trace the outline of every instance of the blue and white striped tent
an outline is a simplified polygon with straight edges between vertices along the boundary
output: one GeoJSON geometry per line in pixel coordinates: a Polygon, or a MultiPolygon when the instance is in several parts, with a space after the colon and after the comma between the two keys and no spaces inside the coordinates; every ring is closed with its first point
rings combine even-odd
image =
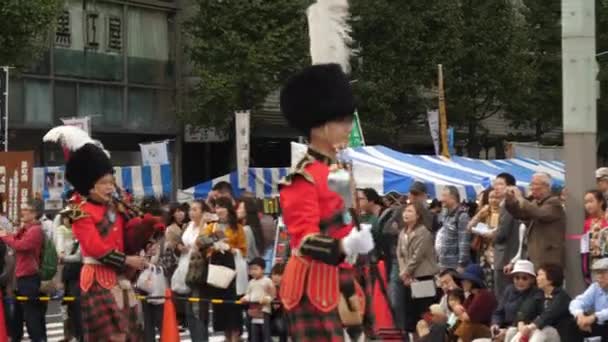
{"type": "MultiPolygon", "coordinates": [[[[452,185],[458,188],[462,198],[474,199],[477,193],[488,187],[498,173],[507,172],[513,175],[517,180],[519,186],[524,187],[528,186],[533,174],[537,172],[545,172],[551,175],[554,181],[554,186],[564,186],[564,164],[558,161],[550,162],[519,158],[500,160],[482,160],[456,156],[451,159],[435,156],[409,154],[398,152],[382,146],[368,146],[348,150],[346,154],[353,162],[355,169],[369,165],[382,169],[375,177],[382,177],[381,186],[373,186],[378,191],[384,193],[394,191],[406,194],[412,181],[417,180],[426,183],[431,197],[438,196],[442,188],[447,185],[452,185]]],[[[357,171],[355,177],[358,183],[357,171]]]]}
{"type": "MultiPolygon", "coordinates": [[[[164,165],[140,166],[116,167],[114,168],[117,185],[122,188],[131,191],[134,197],[139,198],[149,196],[154,196],[158,197],[163,196],[170,197],[172,193],[172,173],[170,164],[164,165]]],[[[39,192],[44,200],[56,200],[61,199],[62,194],[71,187],[68,183],[63,181],[58,184],[64,187],[57,186],[57,182],[54,186],[47,181],[47,175],[52,174],[56,178],[64,179],[64,166],[59,167],[37,167],[33,169],[32,191],[35,194],[39,192]]]]}
{"type": "MultiPolygon", "coordinates": [[[[548,162],[522,158],[499,160],[482,160],[455,156],[450,159],[437,156],[406,154],[382,146],[367,146],[347,150],[345,156],[352,161],[355,180],[358,187],[371,187],[383,195],[390,192],[407,193],[413,181],[423,181],[427,186],[430,197],[438,197],[445,186],[450,185],[458,187],[462,199],[474,200],[479,193],[490,186],[495,176],[502,172],[508,172],[516,178],[520,187],[524,188],[528,186],[533,174],[537,172],[545,172],[552,175],[555,186],[564,186],[564,163],[556,161],[548,162]]],[[[276,196],[278,192],[277,182],[288,172],[288,168],[250,168],[249,173],[249,189],[260,198],[276,196]]],[[[236,171],[179,192],[178,199],[184,201],[194,198],[205,198],[213,186],[220,181],[226,181],[232,184],[238,184],[236,171]]],[[[292,143],[292,165],[298,162],[307,149],[304,145],[292,143]]]]}
{"type": "MultiPolygon", "coordinates": [[[[278,195],[278,184],[281,179],[287,175],[289,168],[283,167],[281,168],[250,168],[248,171],[248,190],[252,192],[259,198],[264,198],[273,197],[278,195]]],[[[236,170],[230,173],[196,185],[184,190],[178,191],[178,201],[186,201],[198,198],[206,198],[213,186],[219,182],[224,181],[228,182],[233,185],[236,197],[240,196],[241,191],[236,184],[238,184],[238,176],[236,170]]]]}

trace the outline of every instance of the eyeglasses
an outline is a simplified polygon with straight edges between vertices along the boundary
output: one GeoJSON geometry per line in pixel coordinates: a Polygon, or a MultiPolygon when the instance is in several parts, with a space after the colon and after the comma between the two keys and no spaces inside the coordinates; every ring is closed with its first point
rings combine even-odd
{"type": "Polygon", "coordinates": [[[531,277],[527,276],[521,276],[517,275],[512,278],[516,281],[527,281],[532,279],[531,277]]]}

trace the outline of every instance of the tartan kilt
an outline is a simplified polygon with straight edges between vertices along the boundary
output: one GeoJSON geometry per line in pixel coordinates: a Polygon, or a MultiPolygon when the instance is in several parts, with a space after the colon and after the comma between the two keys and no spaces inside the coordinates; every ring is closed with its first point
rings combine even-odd
{"type": "MultiPolygon", "coordinates": [[[[288,332],[293,341],[328,342],[340,342],[344,341],[344,327],[341,321],[337,308],[328,313],[321,312],[312,305],[305,294],[304,294],[298,306],[287,312],[288,332]]],[[[346,269],[340,269],[339,276],[339,280],[341,285],[345,283],[354,281],[356,275],[354,270],[346,269]]]]}
{"type": "Polygon", "coordinates": [[[298,305],[294,308],[286,313],[289,335],[293,341],[304,342],[344,342],[344,333],[342,323],[339,316],[337,308],[328,313],[324,313],[317,310],[311,303],[305,294],[298,305]]]}
{"type": "Polygon", "coordinates": [[[81,293],[81,303],[82,317],[84,340],[88,342],[107,341],[111,335],[118,334],[126,334],[128,342],[137,342],[142,341],[142,332],[138,320],[136,308],[129,308],[119,309],[114,297],[110,291],[102,287],[95,281],[88,291],[81,293]]]}

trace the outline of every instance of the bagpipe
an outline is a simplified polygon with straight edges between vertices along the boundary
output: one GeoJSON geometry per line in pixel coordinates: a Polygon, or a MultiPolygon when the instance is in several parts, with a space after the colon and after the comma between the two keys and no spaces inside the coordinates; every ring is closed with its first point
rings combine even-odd
{"type": "Polygon", "coordinates": [[[112,204],[121,215],[125,218],[124,237],[125,254],[130,255],[138,254],[141,250],[145,249],[150,242],[160,237],[164,233],[165,227],[162,216],[150,213],[155,210],[144,209],[134,204],[131,199],[125,197],[126,192],[117,187],[117,191],[112,195],[112,204]]]}

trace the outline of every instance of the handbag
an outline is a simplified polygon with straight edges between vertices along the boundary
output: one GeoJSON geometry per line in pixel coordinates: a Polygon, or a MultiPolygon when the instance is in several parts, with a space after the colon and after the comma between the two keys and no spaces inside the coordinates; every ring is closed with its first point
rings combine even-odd
{"type": "MultiPolygon", "coordinates": [[[[137,280],[136,285],[137,288],[151,297],[163,297],[166,287],[166,282],[164,274],[162,267],[151,265],[146,268],[140,275],[137,280]]],[[[155,299],[147,299],[148,302],[152,304],[160,304],[164,303],[164,298],[157,298],[155,299]]]]}
{"type": "Polygon", "coordinates": [[[178,257],[173,249],[165,249],[165,238],[163,238],[160,243],[160,247],[159,264],[164,268],[165,272],[169,275],[173,274],[173,273],[177,267],[178,261],[178,257]]]}
{"type": "Polygon", "coordinates": [[[206,270],[206,260],[198,250],[191,253],[190,258],[187,274],[185,280],[186,283],[189,287],[194,288],[204,285],[205,278],[204,277],[204,273],[206,270]]]}
{"type": "Polygon", "coordinates": [[[225,266],[212,264],[208,264],[207,284],[214,287],[222,289],[227,289],[236,276],[235,270],[225,266]]]}
{"type": "Polygon", "coordinates": [[[186,283],[186,277],[188,272],[190,259],[190,252],[181,256],[178,262],[178,265],[171,279],[171,290],[179,294],[187,294],[191,292],[191,290],[186,283]]]}

